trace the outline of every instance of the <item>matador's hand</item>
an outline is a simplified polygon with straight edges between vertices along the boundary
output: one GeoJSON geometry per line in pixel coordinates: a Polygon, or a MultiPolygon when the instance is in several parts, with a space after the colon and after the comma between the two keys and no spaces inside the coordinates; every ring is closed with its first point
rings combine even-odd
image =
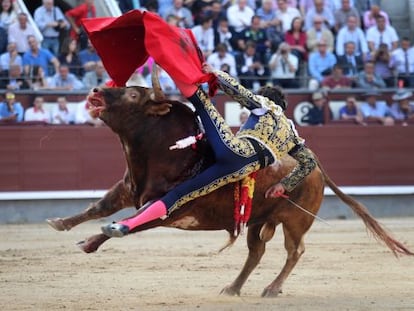
{"type": "Polygon", "coordinates": [[[272,186],[266,191],[265,196],[267,198],[276,198],[280,197],[284,195],[285,189],[281,183],[279,183],[272,186]]]}

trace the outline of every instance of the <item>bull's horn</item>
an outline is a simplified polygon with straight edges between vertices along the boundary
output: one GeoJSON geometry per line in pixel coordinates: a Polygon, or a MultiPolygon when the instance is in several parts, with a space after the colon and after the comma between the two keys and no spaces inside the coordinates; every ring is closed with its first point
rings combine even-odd
{"type": "Polygon", "coordinates": [[[157,101],[161,101],[166,99],[165,95],[162,91],[159,80],[158,73],[158,65],[155,63],[154,62],[152,69],[151,77],[152,81],[152,86],[154,94],[154,100],[157,101]]]}

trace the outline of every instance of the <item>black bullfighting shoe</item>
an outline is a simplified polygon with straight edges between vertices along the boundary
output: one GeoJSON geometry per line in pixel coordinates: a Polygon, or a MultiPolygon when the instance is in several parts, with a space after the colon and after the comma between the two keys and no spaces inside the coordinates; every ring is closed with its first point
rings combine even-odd
{"type": "Polygon", "coordinates": [[[122,237],[128,234],[129,232],[129,227],[125,225],[117,223],[113,223],[105,226],[102,226],[101,229],[102,233],[109,237],[122,237]]]}

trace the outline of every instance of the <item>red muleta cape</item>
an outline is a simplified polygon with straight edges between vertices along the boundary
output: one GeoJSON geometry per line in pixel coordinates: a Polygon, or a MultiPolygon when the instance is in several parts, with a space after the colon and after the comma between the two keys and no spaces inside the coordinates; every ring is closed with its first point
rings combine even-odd
{"type": "Polygon", "coordinates": [[[109,75],[117,86],[124,86],[136,69],[144,64],[150,55],[173,79],[189,84],[194,84],[208,82],[211,96],[216,92],[216,77],[212,74],[206,74],[201,71],[202,63],[204,59],[191,30],[179,28],[169,25],[157,15],[146,11],[133,10],[117,18],[111,17],[82,19],[82,23],[91,41],[102,61],[109,75]]]}

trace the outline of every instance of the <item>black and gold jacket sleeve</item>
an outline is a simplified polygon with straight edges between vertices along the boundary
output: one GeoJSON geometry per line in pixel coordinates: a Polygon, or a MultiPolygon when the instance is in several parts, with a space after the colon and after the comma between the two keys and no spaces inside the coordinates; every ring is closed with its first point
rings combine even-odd
{"type": "Polygon", "coordinates": [[[281,184],[282,184],[286,191],[291,191],[304,180],[305,177],[311,173],[316,166],[316,161],[311,150],[307,148],[304,144],[299,144],[289,152],[289,155],[293,157],[297,162],[297,164],[291,172],[281,180],[281,184]]]}

